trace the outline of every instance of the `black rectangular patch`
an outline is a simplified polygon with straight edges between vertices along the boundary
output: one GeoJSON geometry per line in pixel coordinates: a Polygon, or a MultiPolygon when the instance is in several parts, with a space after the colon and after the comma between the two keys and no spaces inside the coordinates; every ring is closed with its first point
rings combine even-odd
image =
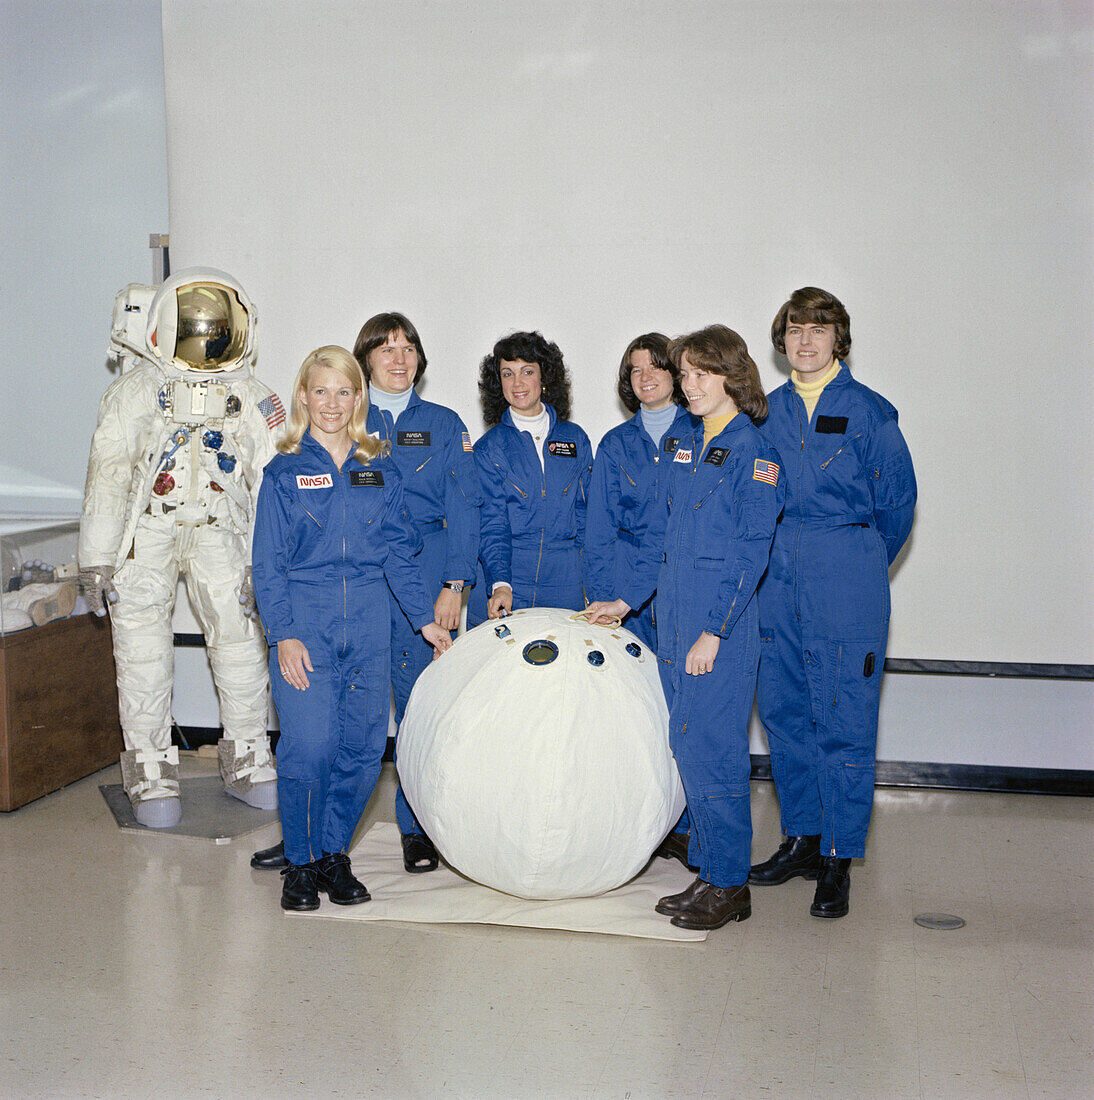
{"type": "Polygon", "coordinates": [[[411,447],[425,446],[427,447],[431,445],[431,433],[428,431],[398,431],[396,441],[398,446],[411,447]]]}
{"type": "Polygon", "coordinates": [[[559,457],[563,457],[576,458],[576,443],[569,441],[554,441],[548,440],[547,446],[549,454],[559,457]]]}
{"type": "Polygon", "coordinates": [[[670,437],[666,436],[663,441],[663,452],[667,454],[674,454],[680,442],[679,437],[670,437]]]}
{"type": "Polygon", "coordinates": [[[384,487],[384,479],[382,471],[378,470],[362,470],[360,471],[350,471],[350,483],[352,487],[384,487]]]}
{"type": "Polygon", "coordinates": [[[843,434],[847,431],[848,417],[817,416],[816,421],[815,431],[820,434],[843,434]]]}
{"type": "Polygon", "coordinates": [[[730,452],[728,448],[716,448],[712,447],[708,451],[707,455],[704,460],[704,464],[709,464],[717,466],[721,466],[728,456],[730,452]]]}

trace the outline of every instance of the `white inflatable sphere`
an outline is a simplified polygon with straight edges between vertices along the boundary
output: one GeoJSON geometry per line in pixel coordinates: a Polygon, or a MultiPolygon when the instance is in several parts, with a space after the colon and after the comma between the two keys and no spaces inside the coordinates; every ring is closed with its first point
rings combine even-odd
{"type": "Polygon", "coordinates": [[[563,609],[526,609],[468,631],[418,678],[398,734],[398,776],[419,821],[446,860],[467,878],[528,900],[596,896],[626,882],[640,871],[684,809],[683,789],[668,744],[668,715],[654,653],[628,631],[589,625],[563,609]]]}

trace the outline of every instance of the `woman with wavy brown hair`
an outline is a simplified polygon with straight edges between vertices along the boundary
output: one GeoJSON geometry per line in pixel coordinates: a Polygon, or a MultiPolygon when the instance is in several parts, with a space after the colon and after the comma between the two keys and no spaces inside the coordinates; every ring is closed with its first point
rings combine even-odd
{"type": "Polygon", "coordinates": [[[685,790],[690,828],[687,862],[698,868],[698,876],[686,890],[660,899],[655,908],[677,927],[711,930],[752,915],[748,879],[751,841],[749,725],[755,689],[760,640],[755,592],[764,571],[783,497],[778,456],[755,425],[768,411],[757,369],[741,337],[723,325],[713,325],[673,341],[669,348],[691,413],[700,420],[677,444],[634,574],[613,603],[590,605],[589,620],[622,615],[642,604],[656,586],[659,670],[670,712],[669,739],[685,790]]]}

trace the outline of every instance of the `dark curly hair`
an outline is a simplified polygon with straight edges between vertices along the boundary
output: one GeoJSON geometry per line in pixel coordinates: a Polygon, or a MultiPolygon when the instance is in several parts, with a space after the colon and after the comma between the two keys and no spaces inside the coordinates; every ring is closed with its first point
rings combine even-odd
{"type": "Polygon", "coordinates": [[[835,331],[834,355],[838,359],[846,359],[851,348],[850,320],[848,312],[840,300],[831,293],[817,287],[805,287],[794,291],[778,312],[772,324],[771,333],[772,342],[778,352],[785,355],[785,332],[788,324],[833,324],[835,331]]]}
{"type": "Polygon", "coordinates": [[[371,382],[371,373],[368,361],[369,354],[378,347],[386,343],[389,337],[395,338],[401,331],[416,350],[418,359],[417,371],[412,384],[416,386],[424,375],[427,365],[427,361],[419,334],[414,326],[405,315],[397,312],[388,312],[374,315],[366,321],[359,332],[353,349],[353,353],[360,366],[366,382],[371,382]]]}
{"type": "Polygon", "coordinates": [[[541,400],[553,407],[559,419],[569,421],[571,409],[571,385],[560,348],[536,331],[514,333],[499,340],[480,364],[479,393],[485,423],[489,428],[499,423],[508,405],[501,389],[500,366],[502,361],[521,361],[537,364],[540,368],[541,400]]]}
{"type": "Polygon", "coordinates": [[[684,354],[692,367],[723,377],[724,392],[731,396],[737,408],[758,424],[768,416],[768,403],[760,381],[758,370],[748,351],[746,343],[736,332],[721,324],[715,324],[689,334],[675,338],[670,345],[670,356],[679,369],[684,354]]]}
{"type": "Polygon", "coordinates": [[[627,346],[620,363],[617,382],[617,393],[624,406],[632,413],[636,413],[642,404],[634,392],[631,382],[631,374],[632,368],[630,358],[633,352],[643,350],[649,352],[653,366],[669,372],[673,381],[672,400],[679,405],[686,405],[680,385],[679,370],[669,356],[669,337],[657,332],[653,332],[638,336],[627,346]]]}

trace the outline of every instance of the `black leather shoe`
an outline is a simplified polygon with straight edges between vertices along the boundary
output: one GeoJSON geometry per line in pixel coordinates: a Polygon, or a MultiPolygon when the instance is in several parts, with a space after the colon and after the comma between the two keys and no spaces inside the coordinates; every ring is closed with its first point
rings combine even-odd
{"type": "Polygon", "coordinates": [[[714,930],[732,921],[744,921],[751,916],[751,901],[749,888],[746,884],[723,888],[717,887],[700,879],[701,889],[696,891],[692,899],[670,919],[674,926],[695,930],[714,930]]]}
{"type": "Polygon", "coordinates": [[[820,839],[819,835],[807,836],[787,836],[771,858],[761,863],[752,866],[747,880],[749,884],[766,886],[782,884],[797,875],[809,880],[816,880],[821,864],[819,845],[820,839]]]}
{"type": "Polygon", "coordinates": [[[431,840],[425,834],[417,833],[404,835],[402,841],[404,866],[406,871],[413,874],[425,873],[437,870],[439,859],[437,851],[431,840]]]}
{"type": "Polygon", "coordinates": [[[281,873],[284,878],[281,901],[281,907],[286,910],[295,911],[311,911],[317,909],[320,903],[317,891],[317,864],[314,862],[303,865],[288,864],[281,873]]]}
{"type": "Polygon", "coordinates": [[[663,915],[672,916],[686,908],[707,885],[701,878],[697,877],[683,892],[660,898],[654,910],[663,915]]]}
{"type": "Polygon", "coordinates": [[[849,895],[850,881],[849,877],[850,859],[828,856],[821,859],[821,868],[813,901],[810,908],[811,915],[824,918],[837,918],[845,916],[849,910],[849,895]]]}
{"type": "Polygon", "coordinates": [[[672,832],[666,837],[656,851],[658,857],[666,859],[676,859],[690,871],[697,872],[698,868],[688,863],[689,834],[672,832]]]}
{"type": "Polygon", "coordinates": [[[325,892],[332,903],[340,905],[352,905],[370,901],[370,895],[367,889],[352,873],[349,857],[344,853],[325,853],[315,864],[317,876],[317,888],[325,892]]]}
{"type": "Polygon", "coordinates": [[[280,869],[289,866],[285,854],[283,840],[269,848],[257,851],[252,856],[250,862],[251,866],[258,869],[280,869]]]}

